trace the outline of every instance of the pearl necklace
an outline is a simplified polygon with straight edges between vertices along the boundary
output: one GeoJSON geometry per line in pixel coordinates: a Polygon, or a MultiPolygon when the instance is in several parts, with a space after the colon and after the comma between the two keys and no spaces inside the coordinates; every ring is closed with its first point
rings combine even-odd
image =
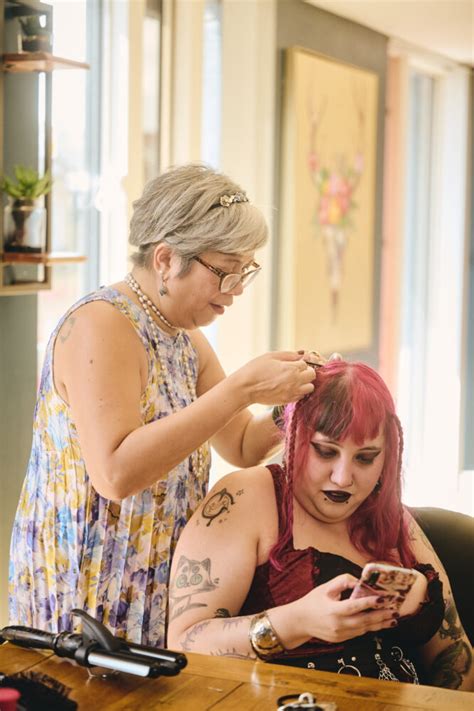
{"type": "MultiPolygon", "coordinates": [[[[154,337],[155,343],[155,352],[159,362],[162,379],[170,405],[175,412],[180,409],[170,389],[171,376],[168,368],[159,348],[160,336],[160,331],[150,311],[150,309],[157,315],[159,319],[171,329],[178,330],[178,334],[183,332],[172,325],[164,316],[150,298],[142,291],[140,286],[130,272],[124,280],[136,295],[146,315],[154,337]]],[[[202,445],[189,455],[190,468],[191,472],[195,474],[196,478],[200,479],[204,464],[204,457],[202,445]]],[[[183,362],[186,380],[186,386],[193,402],[197,397],[195,380],[192,373],[188,357],[183,357],[183,362]]]]}
{"type": "Polygon", "coordinates": [[[171,324],[161,312],[152,300],[142,291],[140,286],[131,273],[130,273],[125,276],[125,281],[132,290],[137,296],[146,314],[150,318],[149,308],[150,308],[167,327],[173,330],[178,330],[178,327],[171,324]]]}

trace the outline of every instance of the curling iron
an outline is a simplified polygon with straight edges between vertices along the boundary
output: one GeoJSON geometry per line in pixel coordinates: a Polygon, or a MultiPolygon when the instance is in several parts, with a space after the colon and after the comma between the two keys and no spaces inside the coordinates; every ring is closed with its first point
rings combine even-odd
{"type": "Polygon", "coordinates": [[[80,609],[73,609],[71,614],[82,619],[83,634],[65,632],[53,633],[24,626],[7,626],[0,630],[0,642],[6,641],[22,647],[51,650],[58,656],[72,659],[82,666],[89,667],[96,666],[149,678],[156,678],[160,676],[176,676],[187,664],[187,657],[183,654],[153,647],[131,643],[116,637],[102,624],[80,609]]]}

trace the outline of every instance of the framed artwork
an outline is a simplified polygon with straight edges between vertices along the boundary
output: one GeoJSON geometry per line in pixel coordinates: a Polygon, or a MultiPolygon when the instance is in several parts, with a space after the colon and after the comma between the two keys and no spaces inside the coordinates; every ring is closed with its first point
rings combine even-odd
{"type": "Polygon", "coordinates": [[[284,348],[314,348],[325,354],[335,352],[360,354],[373,349],[375,336],[375,194],[378,96],[378,78],[376,74],[299,48],[286,49],[281,167],[280,226],[278,285],[278,346],[284,348]]]}

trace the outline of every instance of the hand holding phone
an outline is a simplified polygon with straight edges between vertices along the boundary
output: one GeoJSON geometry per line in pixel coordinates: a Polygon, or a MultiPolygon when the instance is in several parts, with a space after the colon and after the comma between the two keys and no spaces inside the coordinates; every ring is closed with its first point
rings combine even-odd
{"type": "Polygon", "coordinates": [[[365,597],[371,595],[377,595],[384,596],[398,611],[406,598],[416,580],[416,573],[414,570],[383,563],[373,562],[365,565],[359,581],[356,585],[351,594],[351,598],[365,597]]]}

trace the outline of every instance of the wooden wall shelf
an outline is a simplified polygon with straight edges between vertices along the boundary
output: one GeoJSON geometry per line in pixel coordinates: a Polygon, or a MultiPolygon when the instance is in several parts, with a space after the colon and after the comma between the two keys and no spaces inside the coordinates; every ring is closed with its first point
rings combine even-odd
{"type": "MultiPolygon", "coordinates": [[[[57,56],[47,51],[17,52],[20,27],[17,18],[32,15],[45,16],[45,28],[51,35],[53,27],[53,8],[50,0],[46,3],[39,0],[0,0],[0,11],[3,21],[0,26],[0,176],[4,173],[3,154],[8,143],[7,173],[17,161],[29,164],[41,173],[51,171],[53,70],[74,69],[90,69],[88,63],[57,56]],[[23,74],[24,79],[4,81],[7,73],[18,77],[23,74]],[[22,113],[18,118],[13,109],[16,102],[22,113]],[[45,107],[39,116],[38,107],[39,100],[45,107]],[[22,145],[26,142],[28,147],[22,145]]],[[[75,252],[53,251],[51,232],[52,194],[48,193],[45,198],[46,216],[44,252],[3,252],[4,238],[2,226],[2,207],[0,203],[0,297],[6,295],[29,294],[51,288],[53,265],[81,263],[86,261],[87,256],[75,252]]]]}
{"type": "Polygon", "coordinates": [[[9,264],[38,264],[47,266],[51,266],[55,264],[74,263],[79,263],[87,260],[86,255],[70,252],[54,252],[37,254],[14,252],[4,252],[0,254],[0,266],[5,266],[9,264]]]}
{"type": "Polygon", "coordinates": [[[69,59],[54,56],[50,53],[40,52],[31,53],[25,52],[23,53],[14,53],[4,54],[2,58],[2,70],[10,73],[33,72],[49,72],[58,69],[89,69],[89,64],[69,59]]]}

